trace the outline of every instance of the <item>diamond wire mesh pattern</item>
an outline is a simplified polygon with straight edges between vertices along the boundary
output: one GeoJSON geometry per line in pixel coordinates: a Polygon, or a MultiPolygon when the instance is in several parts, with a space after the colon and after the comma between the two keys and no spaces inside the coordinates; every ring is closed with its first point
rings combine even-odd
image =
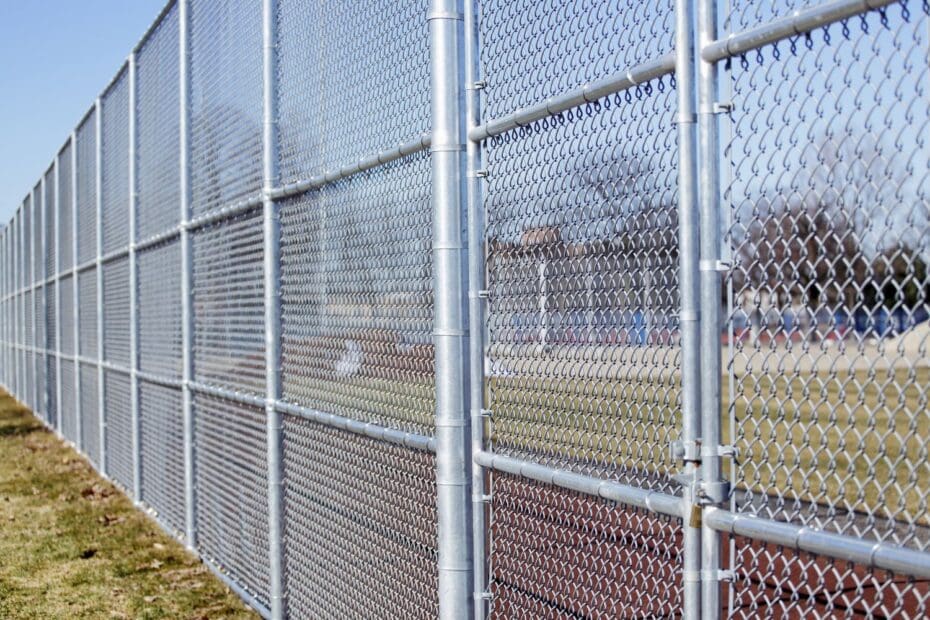
{"type": "Polygon", "coordinates": [[[24,401],[30,408],[34,409],[34,372],[32,364],[33,355],[30,351],[25,351],[23,356],[25,381],[24,390],[24,401]]]}
{"type": "MultiPolygon", "coordinates": [[[[495,452],[670,493],[677,487],[668,477],[676,469],[667,449],[680,427],[679,401],[677,159],[674,116],[676,96],[670,80],[664,79],[488,141],[485,148],[489,175],[485,195],[487,217],[489,404],[493,416],[489,435],[495,452]]],[[[494,617],[662,615],[680,607],[679,524],[540,484],[494,474],[491,478],[490,564],[491,612],[494,617]]],[[[487,81],[485,118],[494,118],[671,51],[674,32],[671,3],[644,6],[639,3],[566,4],[486,2],[482,4],[482,66],[487,81]]]]}
{"type": "Polygon", "coordinates": [[[104,264],[103,280],[104,292],[103,308],[105,329],[104,334],[104,359],[110,362],[117,363],[128,367],[130,363],[130,313],[129,258],[121,258],[104,264]]]}
{"type": "Polygon", "coordinates": [[[100,448],[99,441],[100,435],[98,389],[98,377],[96,364],[79,363],[81,394],[81,445],[83,451],[98,468],[100,467],[100,448]]]}
{"type": "Polygon", "coordinates": [[[284,183],[304,179],[418,137],[430,128],[428,29],[424,17],[429,9],[427,0],[379,0],[367,3],[364,10],[351,3],[317,3],[300,0],[285,0],[278,3],[277,26],[279,30],[278,62],[280,131],[279,143],[280,173],[284,183]],[[378,49],[375,62],[368,59],[372,49],[378,49]]]}
{"type": "Polygon", "coordinates": [[[32,319],[33,315],[32,311],[33,295],[33,291],[26,291],[23,296],[22,309],[23,307],[21,327],[22,325],[26,345],[32,346],[32,319]]]}
{"type": "Polygon", "coordinates": [[[139,409],[141,429],[140,443],[142,491],[142,500],[155,509],[164,523],[178,532],[183,532],[185,524],[185,502],[182,403],[180,389],[141,381],[139,385],[139,409]]]}
{"type": "Polygon", "coordinates": [[[144,372],[174,378],[180,378],[182,360],[180,243],[176,240],[139,252],[137,256],[138,274],[138,308],[140,369],[144,372]]]}
{"type": "MultiPolygon", "coordinates": [[[[22,238],[22,265],[21,272],[23,280],[23,284],[27,286],[33,284],[31,259],[32,255],[32,204],[31,199],[27,196],[22,208],[23,233],[22,238]]],[[[29,333],[27,328],[27,334],[29,333]]]]}
{"type": "Polygon", "coordinates": [[[195,394],[194,399],[196,492],[196,523],[199,548],[203,555],[214,562],[236,582],[262,602],[267,605],[269,582],[267,471],[265,430],[266,424],[264,410],[201,394],[195,394]]]}
{"type": "Polygon", "coordinates": [[[262,135],[262,70],[261,5],[249,0],[191,0],[191,170],[192,210],[196,216],[246,199],[256,198],[261,187],[262,135]]]}
{"type": "Polygon", "coordinates": [[[59,293],[60,297],[59,306],[60,336],[61,340],[60,345],[60,349],[63,354],[70,355],[74,354],[74,334],[75,330],[74,311],[74,278],[70,275],[60,278],[59,287],[59,293]]]}
{"type": "Polygon", "coordinates": [[[198,381],[227,386],[259,394],[265,392],[263,265],[262,209],[255,209],[236,217],[197,231],[193,236],[194,272],[192,291],[195,327],[194,344],[195,377],[198,381]]]}
{"type": "Polygon", "coordinates": [[[491,618],[645,618],[678,617],[681,607],[681,525],[679,521],[510,475],[494,473],[491,529],[491,618]]]}
{"type": "Polygon", "coordinates": [[[97,223],[96,206],[97,181],[96,168],[96,110],[93,110],[86,118],[76,132],[77,164],[77,207],[78,219],[77,223],[78,259],[79,264],[92,260],[96,255],[96,227],[97,223]]]}
{"type": "MultiPolygon", "coordinates": [[[[930,252],[930,202],[927,139],[930,117],[926,107],[912,104],[928,98],[928,6],[911,3],[893,5],[733,60],[729,80],[736,106],[728,148],[731,170],[727,198],[732,211],[728,239],[733,258],[729,367],[733,437],[741,459],[734,469],[735,510],[871,540],[883,540],[926,551],[930,542],[927,502],[930,485],[927,445],[930,429],[926,325],[930,304],[927,269],[930,252]]],[[[735,568],[742,574],[735,586],[735,616],[752,617],[765,607],[770,613],[822,617],[853,613],[886,617],[925,617],[929,585],[823,557],[806,555],[739,538],[735,545],[735,568]]],[[[728,22],[736,28],[788,12],[794,3],[734,3],[728,22]]]]}
{"type": "Polygon", "coordinates": [[[75,373],[74,362],[70,360],[62,359],[60,363],[61,364],[60,383],[61,403],[60,401],[61,431],[63,436],[67,439],[73,442],[78,442],[77,429],[78,431],[76,412],[77,414],[75,387],[75,373]]]}
{"type": "Polygon", "coordinates": [[[102,98],[102,186],[103,252],[106,254],[127,246],[129,242],[129,128],[128,69],[123,69],[120,75],[102,98]]]}
{"type": "Polygon", "coordinates": [[[434,618],[438,615],[437,524],[434,455],[388,444],[286,415],[283,433],[285,554],[286,591],[290,617],[373,618],[434,618]]]}
{"type": "Polygon", "coordinates": [[[844,617],[922,619],[930,613],[930,588],[926,581],[881,570],[870,570],[860,565],[737,537],[734,542],[737,550],[736,565],[753,568],[741,574],[733,587],[735,595],[729,617],[744,618],[835,618],[844,617]]]}
{"type": "Polygon", "coordinates": [[[52,426],[57,426],[58,417],[57,394],[57,383],[56,350],[57,346],[56,331],[56,315],[55,311],[56,289],[54,284],[46,287],[47,305],[45,316],[45,321],[49,355],[45,356],[48,400],[46,415],[49,422],[52,426]]]}
{"type": "Polygon", "coordinates": [[[57,162],[58,174],[58,225],[57,229],[58,239],[59,263],[61,272],[70,269],[73,265],[74,231],[73,212],[74,202],[72,142],[69,140],[59,154],[57,162]]]}
{"type": "Polygon", "coordinates": [[[323,411],[425,434],[432,434],[434,405],[432,326],[431,215],[429,158],[419,155],[383,166],[284,203],[281,208],[282,352],[283,394],[288,400],[323,411]]]}
{"type": "Polygon", "coordinates": [[[86,357],[93,358],[97,357],[97,307],[96,303],[97,283],[97,274],[95,269],[88,269],[78,274],[79,298],[80,315],[79,313],[80,354],[86,357]]]}
{"type": "Polygon", "coordinates": [[[105,468],[106,472],[125,489],[133,489],[133,451],[130,395],[131,387],[129,375],[111,370],[104,370],[104,386],[106,459],[105,468]]]}
{"type": "Polygon", "coordinates": [[[43,202],[42,185],[39,183],[34,186],[32,194],[34,207],[33,211],[34,225],[32,235],[33,239],[32,243],[34,263],[33,281],[37,283],[44,281],[45,277],[45,249],[43,243],[46,234],[45,228],[48,224],[47,220],[43,212],[43,202]]]}
{"type": "Polygon", "coordinates": [[[45,173],[45,193],[44,197],[45,203],[45,212],[47,221],[45,227],[46,271],[46,276],[51,277],[57,274],[57,259],[56,240],[57,230],[55,214],[56,212],[56,197],[55,176],[54,169],[51,169],[45,173]]]}
{"type": "Polygon", "coordinates": [[[46,331],[48,339],[48,349],[53,352],[57,350],[57,316],[55,307],[56,303],[56,297],[57,293],[55,284],[54,283],[46,287],[47,302],[47,306],[45,314],[46,331]]]}
{"type": "MultiPolygon", "coordinates": [[[[670,488],[668,475],[674,467],[667,448],[679,429],[679,375],[677,249],[677,166],[674,88],[660,81],[598,109],[591,105],[487,144],[488,185],[486,190],[489,303],[490,406],[494,417],[492,437],[496,451],[663,490],[670,488]]],[[[511,31],[507,9],[485,5],[484,38],[496,42],[485,50],[489,109],[503,113],[498,104],[514,88],[529,89],[533,79],[523,70],[522,40],[544,34],[550,23],[529,20],[524,30],[511,31]]],[[[655,39],[638,39],[631,50],[623,38],[597,45],[600,52],[639,61],[660,55],[671,45],[671,31],[655,39]]],[[[614,19],[648,28],[629,7],[614,19]]]]}
{"type": "Polygon", "coordinates": [[[138,107],[138,206],[137,235],[140,240],[177,226],[180,215],[179,110],[179,36],[178,9],[176,4],[164,17],[137,53],[138,107]]]}
{"type": "Polygon", "coordinates": [[[674,48],[674,3],[668,0],[645,3],[635,0],[586,1],[481,0],[481,72],[487,82],[487,99],[483,106],[484,119],[495,118],[597,79],[618,73],[634,65],[652,60],[674,48]]]}

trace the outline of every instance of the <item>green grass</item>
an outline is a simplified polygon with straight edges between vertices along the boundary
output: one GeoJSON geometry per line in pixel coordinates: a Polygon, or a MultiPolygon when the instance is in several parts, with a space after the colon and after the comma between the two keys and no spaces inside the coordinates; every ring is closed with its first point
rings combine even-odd
{"type": "Polygon", "coordinates": [[[258,618],[201,563],[134,506],[121,492],[98,476],[84,459],[50,433],[26,410],[5,393],[0,393],[0,618],[144,618],[258,618]]]}
{"type": "MultiPolygon", "coordinates": [[[[739,450],[740,477],[736,481],[739,486],[761,491],[776,489],[787,490],[794,497],[819,502],[843,500],[851,509],[877,509],[886,515],[928,523],[927,493],[930,489],[930,461],[927,448],[930,441],[930,368],[825,373],[798,373],[737,376],[733,411],[737,422],[735,444],[739,450]]],[[[725,382],[724,411],[728,411],[729,401],[725,382]]],[[[730,430],[726,419],[723,428],[730,430]]]]}
{"type": "MultiPolygon", "coordinates": [[[[853,510],[870,510],[900,519],[928,523],[927,493],[930,489],[930,367],[912,369],[811,373],[759,374],[737,377],[733,411],[737,422],[735,438],[739,467],[736,486],[762,493],[777,491],[786,496],[822,503],[840,501],[853,510]]],[[[492,439],[512,447],[560,458],[578,459],[604,466],[625,466],[647,472],[674,473],[678,464],[668,457],[668,443],[678,437],[681,421],[675,380],[647,375],[628,379],[580,378],[575,380],[525,377],[492,378],[488,383],[493,405],[492,439]]],[[[729,379],[724,376],[722,418],[725,443],[730,443],[729,379]]]]}

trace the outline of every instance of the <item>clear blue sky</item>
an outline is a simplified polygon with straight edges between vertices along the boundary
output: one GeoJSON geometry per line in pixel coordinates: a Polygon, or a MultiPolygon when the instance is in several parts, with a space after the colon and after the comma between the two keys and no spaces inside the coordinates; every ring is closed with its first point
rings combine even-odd
{"type": "Polygon", "coordinates": [[[0,148],[0,226],[6,224],[22,200],[51,162],[54,155],[165,4],[163,0],[0,0],[0,148]]]}

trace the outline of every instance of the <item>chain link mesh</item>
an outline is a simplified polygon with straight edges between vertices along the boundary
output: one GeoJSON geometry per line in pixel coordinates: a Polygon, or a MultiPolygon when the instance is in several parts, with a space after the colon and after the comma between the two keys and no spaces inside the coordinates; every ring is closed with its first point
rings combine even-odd
{"type": "Polygon", "coordinates": [[[61,397],[60,408],[61,422],[60,429],[63,436],[70,441],[77,442],[78,438],[77,412],[75,388],[75,369],[73,360],[61,359],[60,364],[60,391],[61,397]]]}
{"type": "MultiPolygon", "coordinates": [[[[913,106],[927,97],[928,7],[912,3],[892,5],[762,49],[730,63],[729,84],[736,106],[727,147],[731,165],[727,197],[732,210],[728,238],[732,255],[729,372],[733,440],[741,457],[734,468],[735,510],[852,536],[926,550],[930,542],[927,503],[930,487],[927,344],[927,319],[930,314],[927,264],[930,259],[930,202],[927,141],[930,119],[926,106],[913,106]]],[[[734,545],[734,564],[741,577],[735,585],[734,616],[755,617],[763,607],[789,616],[925,617],[927,610],[928,584],[740,538],[734,545]]],[[[794,2],[734,3],[727,22],[736,28],[791,12],[794,2]]]]}
{"type": "Polygon", "coordinates": [[[97,275],[95,268],[78,273],[79,297],[79,333],[80,355],[94,359],[98,355],[97,338],[97,315],[96,311],[97,275]]]}
{"type": "Polygon", "coordinates": [[[85,119],[76,131],[77,181],[77,245],[79,265],[96,258],[97,188],[96,165],[96,108],[85,119]]]}
{"type": "Polygon", "coordinates": [[[261,209],[256,209],[231,219],[199,230],[193,235],[194,273],[192,292],[195,328],[194,347],[195,378],[200,381],[263,394],[265,389],[264,336],[263,247],[261,209]]]}
{"type": "Polygon", "coordinates": [[[491,513],[491,618],[677,618],[681,608],[681,525],[678,521],[629,508],[611,502],[504,474],[494,473],[491,513]]]}
{"type": "Polygon", "coordinates": [[[191,169],[192,209],[195,214],[201,214],[251,198],[257,198],[261,187],[262,104],[261,5],[248,0],[191,0],[191,136],[192,164],[191,169]]]}
{"type": "Polygon", "coordinates": [[[174,378],[180,378],[182,361],[180,244],[175,240],[139,252],[137,256],[138,280],[139,365],[143,372],[174,378]]]}
{"type": "Polygon", "coordinates": [[[66,355],[72,355],[75,353],[74,346],[75,341],[74,298],[74,278],[70,275],[60,278],[59,285],[59,293],[60,297],[59,304],[60,338],[60,352],[66,355]]]}
{"type": "Polygon", "coordinates": [[[131,386],[129,374],[111,370],[104,370],[105,431],[106,455],[105,472],[125,489],[133,489],[133,449],[130,392],[131,386]]]}
{"type": "Polygon", "coordinates": [[[83,451],[96,466],[100,468],[100,429],[98,391],[98,379],[97,368],[95,364],[79,363],[81,398],[81,446],[83,451]]]}
{"type": "Polygon", "coordinates": [[[180,389],[147,382],[139,381],[139,409],[141,432],[140,441],[142,500],[156,510],[161,520],[178,532],[183,532],[185,524],[185,502],[182,403],[180,389]]]}
{"type": "MultiPolygon", "coordinates": [[[[676,93],[667,77],[485,142],[488,179],[485,192],[488,288],[488,403],[491,411],[490,440],[495,452],[659,491],[673,492],[678,488],[669,475],[678,470],[668,451],[680,428],[680,348],[678,340],[678,255],[676,93]]],[[[680,524],[545,485],[498,474],[491,476],[490,545],[491,614],[495,617],[655,617],[673,614],[681,607],[680,524]]],[[[482,68],[486,83],[485,119],[499,117],[587,82],[659,57],[673,48],[674,22],[671,3],[542,3],[482,2],[482,68]]]]}
{"type": "Polygon", "coordinates": [[[102,182],[103,253],[109,253],[129,245],[129,126],[128,70],[124,68],[114,83],[101,99],[102,115],[102,182]]]}
{"type": "Polygon", "coordinates": [[[130,363],[130,311],[129,258],[122,258],[106,263],[103,267],[103,282],[104,292],[103,306],[105,330],[104,335],[104,360],[128,367],[130,363]]]}
{"type": "Polygon", "coordinates": [[[56,197],[57,193],[55,185],[55,174],[54,169],[50,169],[45,174],[44,180],[45,194],[45,210],[47,221],[45,228],[46,270],[46,277],[53,277],[57,272],[57,245],[56,247],[57,224],[55,215],[56,211],[56,197]]]}
{"type": "Polygon", "coordinates": [[[163,232],[177,225],[180,215],[179,111],[178,9],[176,4],[161,20],[137,54],[138,120],[138,173],[137,235],[140,240],[163,232]]]}
{"type": "Polygon", "coordinates": [[[284,398],[302,405],[348,417],[431,435],[434,407],[432,324],[431,216],[429,159],[425,156],[415,156],[336,183],[311,194],[285,202],[281,208],[282,354],[282,379],[284,398]]]}
{"type": "MultiPolygon", "coordinates": [[[[24,286],[28,286],[33,283],[31,257],[32,259],[32,228],[31,230],[33,216],[31,198],[27,197],[24,202],[22,208],[23,233],[22,238],[22,268],[21,272],[24,286]]],[[[30,334],[28,326],[26,327],[26,334],[30,334]]],[[[27,303],[26,307],[29,307],[27,303]]]]}
{"type": "Polygon", "coordinates": [[[265,412],[261,409],[202,394],[194,394],[195,456],[198,546],[204,556],[211,560],[259,600],[267,605],[269,582],[267,471],[265,432],[265,412]]]}
{"type": "MultiPolygon", "coordinates": [[[[486,146],[489,175],[486,193],[489,302],[489,393],[495,451],[663,490],[670,488],[668,474],[674,466],[667,449],[680,427],[679,398],[677,180],[674,88],[656,83],[643,88],[638,97],[596,110],[592,104],[560,119],[490,141],[486,146]]],[[[488,80],[488,105],[492,112],[510,112],[513,105],[526,103],[507,94],[512,90],[530,90],[534,72],[526,72],[522,49],[524,37],[543,37],[560,12],[485,3],[483,38],[495,42],[485,48],[483,59],[488,80]],[[520,11],[527,30],[512,28],[514,10],[520,11]]],[[[595,49],[622,65],[655,57],[670,46],[671,26],[660,20],[660,36],[643,36],[657,26],[627,5],[612,19],[643,31],[629,43],[625,37],[610,38],[595,49]]],[[[582,12],[572,17],[570,33],[592,20],[599,23],[605,18],[582,12]]],[[[549,49],[581,44],[549,33],[549,49]]],[[[586,57],[575,60],[584,67],[601,65],[586,57]]],[[[544,54],[539,72],[545,74],[544,54]]]]}
{"type": "MultiPolygon", "coordinates": [[[[930,286],[929,3],[903,0],[721,62],[720,129],[725,215],[725,347],[724,443],[734,445],[732,511],[930,553],[929,364],[930,286]]],[[[484,140],[482,179],[487,277],[485,450],[561,472],[561,485],[587,477],[678,495],[681,463],[670,449],[683,427],[680,342],[678,137],[677,85],[668,75],[484,140]]],[[[143,500],[178,537],[186,530],[180,236],[169,235],[138,253],[139,445],[133,445],[129,260],[124,252],[102,264],[104,351],[97,350],[97,271],[71,271],[96,256],[97,147],[102,157],[103,253],[177,230],[181,212],[179,7],[170,5],[136,51],[137,110],[130,110],[128,70],[125,66],[4,231],[4,381],[124,487],[132,489],[137,455],[143,500]],[[137,240],[129,239],[129,113],[137,114],[137,240]],[[97,355],[125,370],[104,370],[106,464],[101,462],[98,389],[97,355]],[[50,276],[56,284],[22,290],[50,276]]],[[[190,0],[191,209],[196,217],[251,201],[192,230],[194,468],[197,550],[262,605],[272,605],[269,506],[269,425],[260,403],[267,393],[262,186],[262,10],[249,0],[190,0]],[[239,391],[234,400],[206,394],[239,391]]],[[[425,150],[280,201],[281,400],[327,414],[426,436],[435,435],[431,163],[425,150]]],[[[436,455],[309,420],[282,413],[283,581],[292,617],[434,617],[439,613],[436,455]]],[[[431,128],[430,19],[428,0],[376,0],[365,5],[278,0],[274,17],[279,178],[274,185],[302,181],[417,139],[431,128]]],[[[488,581],[476,584],[494,618],[677,618],[684,602],[683,522],[509,473],[486,474],[488,581]]],[[[480,56],[482,117],[488,122],[607,77],[675,51],[674,2],[482,0],[477,4],[480,56]]],[[[930,582],[744,537],[724,537],[734,577],[725,606],[732,617],[927,617],[930,582]]],[[[820,6],[810,0],[718,2],[724,37],[820,6]]]]}
{"type": "Polygon", "coordinates": [[[300,0],[285,0],[278,3],[277,26],[279,30],[278,62],[279,98],[279,144],[280,174],[284,183],[302,180],[416,138],[429,129],[429,57],[426,15],[428,7],[427,0],[379,0],[367,3],[363,11],[351,3],[317,3],[300,0]],[[365,61],[372,48],[377,50],[377,62],[365,61]]]}
{"type": "Polygon", "coordinates": [[[74,224],[73,219],[74,199],[72,142],[69,140],[59,154],[57,159],[58,181],[58,200],[57,204],[58,214],[58,224],[57,231],[58,237],[59,267],[61,271],[69,270],[74,264],[73,250],[74,246],[74,224]]]}
{"type": "Polygon", "coordinates": [[[283,442],[285,497],[285,563],[289,612],[294,618],[436,618],[438,613],[437,528],[435,466],[433,454],[391,445],[321,425],[299,417],[285,416],[283,442]]]}

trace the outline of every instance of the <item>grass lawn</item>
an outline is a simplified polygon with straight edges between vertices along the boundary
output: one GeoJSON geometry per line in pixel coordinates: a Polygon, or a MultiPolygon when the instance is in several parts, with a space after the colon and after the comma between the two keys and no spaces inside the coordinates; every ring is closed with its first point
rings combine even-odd
{"type": "Polygon", "coordinates": [[[42,427],[26,408],[19,406],[10,396],[0,391],[0,618],[258,618],[199,561],[165,533],[112,485],[99,477],[85,460],[42,427]]]}
{"type": "MultiPolygon", "coordinates": [[[[738,450],[738,474],[733,482],[740,488],[869,512],[901,520],[927,523],[930,482],[930,367],[864,370],[849,372],[775,372],[746,374],[736,378],[733,405],[736,426],[733,442],[738,450]]],[[[678,437],[681,424],[676,380],[661,376],[561,379],[530,376],[497,377],[489,379],[493,416],[490,432],[493,440],[511,449],[536,454],[531,458],[579,461],[595,467],[621,467],[643,472],[668,474],[677,471],[678,463],[667,455],[669,442],[678,437]]],[[[729,378],[723,377],[723,443],[730,443],[729,378]]]]}
{"type": "MultiPolygon", "coordinates": [[[[748,374],[736,378],[733,410],[736,418],[735,444],[740,452],[738,486],[764,492],[778,489],[787,496],[823,503],[845,503],[846,507],[926,524],[928,520],[927,494],[930,489],[930,408],[930,368],[921,368],[825,373],[748,374]]],[[[724,412],[728,410],[728,385],[724,382],[724,412]]]]}

